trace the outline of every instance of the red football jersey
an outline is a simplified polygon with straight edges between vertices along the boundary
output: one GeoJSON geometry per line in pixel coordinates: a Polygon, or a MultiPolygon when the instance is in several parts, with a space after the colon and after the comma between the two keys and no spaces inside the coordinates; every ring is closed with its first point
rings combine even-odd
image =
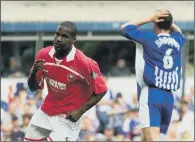
{"type": "Polygon", "coordinates": [[[44,86],[44,79],[46,80],[48,89],[48,94],[45,99],[41,107],[42,111],[43,111],[49,115],[54,115],[68,112],[79,108],[87,102],[92,93],[98,94],[106,91],[107,87],[104,80],[97,63],[93,60],[84,55],[81,51],[77,49],[73,46],[73,47],[69,54],[60,62],[55,58],[55,50],[53,46],[49,46],[40,50],[37,54],[36,60],[41,59],[45,60],[45,72],[39,71],[37,72],[36,77],[38,83],[41,88],[45,87],[44,86]]]}

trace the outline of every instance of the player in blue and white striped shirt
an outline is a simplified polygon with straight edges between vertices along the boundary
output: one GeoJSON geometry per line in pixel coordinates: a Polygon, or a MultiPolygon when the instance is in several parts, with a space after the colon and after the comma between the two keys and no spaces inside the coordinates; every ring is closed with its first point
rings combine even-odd
{"type": "Polygon", "coordinates": [[[185,40],[179,27],[172,23],[173,19],[172,15],[169,11],[157,10],[151,17],[141,20],[134,21],[126,23],[121,26],[122,31],[122,35],[127,38],[135,41],[139,43],[143,46],[143,49],[136,49],[136,76],[138,89],[139,109],[139,117],[143,133],[142,141],[151,141],[162,140],[167,132],[171,118],[174,104],[172,91],[178,90],[180,88],[180,84],[182,65],[181,61],[182,53],[182,47],[184,46],[185,40]],[[154,32],[147,32],[139,30],[138,27],[142,25],[151,22],[153,23],[153,28],[154,32]]]}

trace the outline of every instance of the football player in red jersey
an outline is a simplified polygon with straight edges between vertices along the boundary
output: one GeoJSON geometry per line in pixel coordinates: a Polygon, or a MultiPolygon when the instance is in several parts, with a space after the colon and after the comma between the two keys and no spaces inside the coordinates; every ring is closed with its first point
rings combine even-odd
{"type": "Polygon", "coordinates": [[[46,47],[42,49],[37,53],[36,58],[30,73],[28,80],[28,85],[31,91],[35,91],[38,89],[43,89],[45,80],[48,90],[48,94],[40,108],[36,111],[31,120],[28,127],[24,140],[29,141],[36,141],[47,140],[48,137],[50,141],[73,141],[77,140],[80,131],[82,119],[82,115],[88,110],[100,101],[107,91],[107,87],[104,80],[97,63],[93,60],[84,55],[81,51],[77,49],[74,45],[76,38],[77,29],[74,23],[67,21],[60,23],[55,34],[54,42],[53,46],[46,47]]]}

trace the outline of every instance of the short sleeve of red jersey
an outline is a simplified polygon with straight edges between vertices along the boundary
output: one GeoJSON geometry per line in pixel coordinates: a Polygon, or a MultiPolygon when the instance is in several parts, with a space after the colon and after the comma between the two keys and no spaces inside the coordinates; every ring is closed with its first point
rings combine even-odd
{"type": "Polygon", "coordinates": [[[98,65],[96,62],[89,58],[86,60],[86,64],[85,68],[83,68],[84,73],[83,71],[83,73],[89,84],[92,91],[93,92],[96,94],[99,94],[103,92],[107,91],[107,86],[101,73],[98,65]]]}
{"type": "MultiPolygon", "coordinates": [[[[44,88],[44,80],[42,71],[39,70],[36,74],[36,78],[38,85],[39,83],[40,89],[42,89],[44,88]]],[[[37,54],[35,60],[39,60],[44,58],[40,57],[42,56],[41,53],[42,55],[41,51],[41,49],[37,54]]],[[[30,72],[31,75],[33,68],[33,67],[32,65],[30,72]]]]}

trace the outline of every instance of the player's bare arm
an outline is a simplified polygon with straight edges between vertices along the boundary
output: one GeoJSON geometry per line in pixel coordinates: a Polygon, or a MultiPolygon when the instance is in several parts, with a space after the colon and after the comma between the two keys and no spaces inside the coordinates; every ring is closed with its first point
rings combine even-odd
{"type": "Polygon", "coordinates": [[[145,24],[152,22],[155,23],[161,22],[164,20],[160,18],[165,17],[167,17],[169,13],[168,11],[156,11],[153,15],[147,18],[139,20],[131,21],[126,23],[121,26],[121,30],[123,30],[126,26],[131,25],[136,25],[134,26],[138,27],[145,24]]]}
{"type": "Polygon", "coordinates": [[[42,70],[43,72],[44,66],[44,60],[36,60],[33,65],[33,68],[31,73],[28,79],[28,84],[29,88],[32,92],[38,90],[36,89],[40,89],[40,85],[39,87],[37,80],[36,79],[36,74],[38,70],[42,70]]]}
{"type": "Polygon", "coordinates": [[[87,103],[85,104],[80,108],[76,110],[72,111],[68,113],[66,119],[68,119],[73,122],[74,122],[78,121],[81,116],[88,110],[98,103],[103,97],[106,93],[107,91],[104,92],[99,94],[94,94],[93,92],[93,94],[89,99],[87,103]]]}
{"type": "Polygon", "coordinates": [[[171,28],[171,32],[172,31],[178,32],[182,34],[182,32],[180,28],[175,24],[172,24],[171,28]]]}

